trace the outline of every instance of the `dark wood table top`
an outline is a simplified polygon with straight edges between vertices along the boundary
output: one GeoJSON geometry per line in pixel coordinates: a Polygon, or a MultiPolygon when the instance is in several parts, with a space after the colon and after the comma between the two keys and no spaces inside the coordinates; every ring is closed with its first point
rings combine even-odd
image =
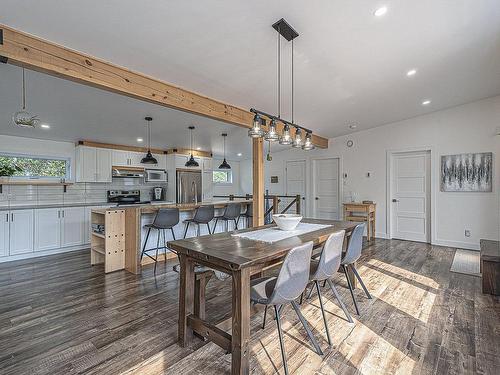
{"type": "Polygon", "coordinates": [[[480,255],[481,259],[488,261],[495,262],[500,262],[500,242],[498,241],[481,239],[480,242],[480,255]]]}
{"type": "Polygon", "coordinates": [[[343,221],[312,219],[302,219],[304,223],[326,224],[331,226],[325,228],[271,243],[266,243],[235,236],[231,234],[260,230],[274,226],[274,224],[240,230],[235,232],[225,232],[186,239],[167,242],[168,246],[179,253],[212,265],[216,265],[225,270],[236,270],[261,264],[281,258],[292,248],[306,242],[311,241],[317,246],[324,242],[330,234],[341,230],[352,231],[359,223],[343,221]]]}

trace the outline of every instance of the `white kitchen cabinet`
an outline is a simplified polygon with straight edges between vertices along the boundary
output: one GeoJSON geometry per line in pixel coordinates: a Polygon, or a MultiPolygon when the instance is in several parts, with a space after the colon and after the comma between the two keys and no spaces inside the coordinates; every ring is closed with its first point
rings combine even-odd
{"type": "Polygon", "coordinates": [[[49,208],[45,209],[34,209],[34,251],[41,251],[55,249],[61,247],[61,226],[60,222],[61,216],[61,208],[49,208]]]}
{"type": "Polygon", "coordinates": [[[7,256],[9,255],[9,211],[0,211],[0,257],[7,256]]]}
{"type": "Polygon", "coordinates": [[[141,164],[141,160],[145,157],[146,153],[146,152],[141,153],[137,152],[129,152],[130,166],[137,167],[145,167],[148,165],[146,164],[141,164]]]}
{"type": "Polygon", "coordinates": [[[112,166],[129,166],[129,152],[127,151],[116,150],[112,150],[112,166]]]}
{"type": "MultiPolygon", "coordinates": [[[[158,163],[153,166],[154,169],[161,169],[166,170],[167,168],[167,164],[166,155],[164,154],[153,154],[153,156],[157,159],[158,163]]],[[[144,166],[147,168],[149,167],[144,166]]]]}
{"type": "Polygon", "coordinates": [[[78,146],[76,152],[76,182],[111,182],[111,171],[112,163],[111,150],[107,149],[84,146],[78,146]]]}
{"type": "Polygon", "coordinates": [[[11,211],[9,217],[9,255],[15,255],[33,252],[34,245],[33,240],[33,209],[17,210],[11,211]]]}
{"type": "Polygon", "coordinates": [[[211,158],[203,158],[203,171],[206,172],[211,172],[213,169],[213,159],[211,158]]]}
{"type": "Polygon", "coordinates": [[[85,207],[66,207],[61,210],[61,247],[77,246],[86,243],[85,234],[85,207]]]}
{"type": "Polygon", "coordinates": [[[213,178],[211,170],[210,172],[203,172],[202,177],[202,193],[203,191],[202,200],[205,201],[212,200],[213,198],[213,178]]]}
{"type": "Polygon", "coordinates": [[[177,168],[184,169],[188,168],[189,169],[201,169],[203,165],[202,159],[199,157],[194,157],[194,160],[200,165],[197,167],[186,167],[185,165],[188,160],[189,160],[190,156],[188,155],[175,155],[175,167],[177,168]]]}

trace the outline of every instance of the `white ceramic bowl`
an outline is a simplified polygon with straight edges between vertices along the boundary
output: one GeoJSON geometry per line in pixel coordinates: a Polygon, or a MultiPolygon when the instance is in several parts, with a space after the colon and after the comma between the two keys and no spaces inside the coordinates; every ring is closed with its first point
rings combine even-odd
{"type": "Polygon", "coordinates": [[[294,230],[302,219],[303,218],[301,215],[295,214],[274,214],[273,217],[274,222],[276,223],[279,228],[280,229],[286,231],[290,231],[294,230]]]}

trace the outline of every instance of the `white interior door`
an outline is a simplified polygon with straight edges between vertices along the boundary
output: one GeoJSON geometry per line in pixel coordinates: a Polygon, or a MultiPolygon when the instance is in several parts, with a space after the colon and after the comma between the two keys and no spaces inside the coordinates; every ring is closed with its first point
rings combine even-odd
{"type": "Polygon", "coordinates": [[[391,166],[391,237],[400,239],[423,242],[430,242],[430,151],[419,152],[397,153],[392,155],[391,166]]]}
{"type": "Polygon", "coordinates": [[[328,159],[313,160],[314,167],[313,186],[314,196],[313,207],[314,205],[313,214],[314,218],[338,220],[340,215],[339,204],[339,158],[330,158],[328,159]]]}
{"type": "Polygon", "coordinates": [[[305,177],[306,173],[305,160],[300,160],[296,161],[286,161],[286,181],[285,194],[290,196],[297,195],[301,195],[301,214],[305,216],[307,211],[306,210],[306,202],[305,198],[306,194],[306,186],[305,177]]]}

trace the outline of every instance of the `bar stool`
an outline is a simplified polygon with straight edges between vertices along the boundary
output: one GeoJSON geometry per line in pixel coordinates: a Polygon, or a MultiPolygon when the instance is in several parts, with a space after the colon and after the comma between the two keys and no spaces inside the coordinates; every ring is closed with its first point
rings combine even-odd
{"type": "Polygon", "coordinates": [[[206,224],[208,229],[208,234],[212,234],[209,224],[214,218],[214,205],[209,205],[207,206],[201,206],[197,208],[193,217],[193,218],[185,220],[184,221],[186,224],[184,235],[184,238],[186,238],[187,232],[190,224],[193,223],[197,225],[197,236],[200,236],[200,224],[206,224]]]}
{"type": "MultiPolygon", "coordinates": [[[[246,203],[247,208],[245,212],[240,214],[240,218],[245,218],[245,224],[248,229],[249,225],[249,222],[252,220],[253,216],[253,204],[251,203],[247,204],[246,203]]],[[[239,222],[239,217],[238,219],[238,224],[239,222]]]]}
{"type": "Polygon", "coordinates": [[[215,223],[213,228],[212,233],[215,233],[218,221],[221,220],[225,222],[225,230],[227,233],[228,229],[228,222],[233,219],[235,226],[236,231],[238,228],[238,220],[241,214],[241,204],[239,203],[231,203],[226,205],[223,215],[217,216],[215,218],[215,223]]]}
{"type": "Polygon", "coordinates": [[[265,305],[263,328],[265,325],[265,320],[268,306],[273,306],[275,312],[281,350],[282,358],[285,374],[288,374],[281,324],[280,311],[284,304],[290,303],[295,311],[316,351],[319,355],[323,354],[297,304],[294,300],[299,297],[304,290],[309,280],[310,264],[313,242],[308,242],[290,250],[284,260],[279,273],[277,277],[266,277],[255,279],[251,281],[250,298],[253,303],[265,305]]]}
{"type": "Polygon", "coordinates": [[[145,225],[145,228],[149,228],[148,229],[146,237],[141,254],[141,261],[144,255],[145,255],[152,259],[155,263],[154,272],[156,274],[157,263],[158,255],[158,251],[160,248],[165,249],[165,255],[167,250],[166,243],[166,239],[165,230],[170,229],[173,239],[175,240],[175,234],[172,228],[179,223],[179,208],[167,208],[165,209],[159,209],[156,215],[152,224],[145,225]],[[157,244],[156,248],[146,249],[147,243],[152,229],[157,230],[157,244]],[[154,259],[148,252],[156,249],[156,255],[154,259]],[[163,236],[163,246],[160,247],[160,232],[163,236]]]}
{"type": "Polygon", "coordinates": [[[354,263],[361,257],[363,235],[365,227],[365,222],[356,226],[353,231],[344,257],[341,262],[347,281],[357,314],[360,315],[359,309],[354,295],[352,284],[350,278],[348,274],[348,268],[351,268],[355,276],[360,283],[368,299],[373,299],[363,282],[354,265],[354,263]]]}

